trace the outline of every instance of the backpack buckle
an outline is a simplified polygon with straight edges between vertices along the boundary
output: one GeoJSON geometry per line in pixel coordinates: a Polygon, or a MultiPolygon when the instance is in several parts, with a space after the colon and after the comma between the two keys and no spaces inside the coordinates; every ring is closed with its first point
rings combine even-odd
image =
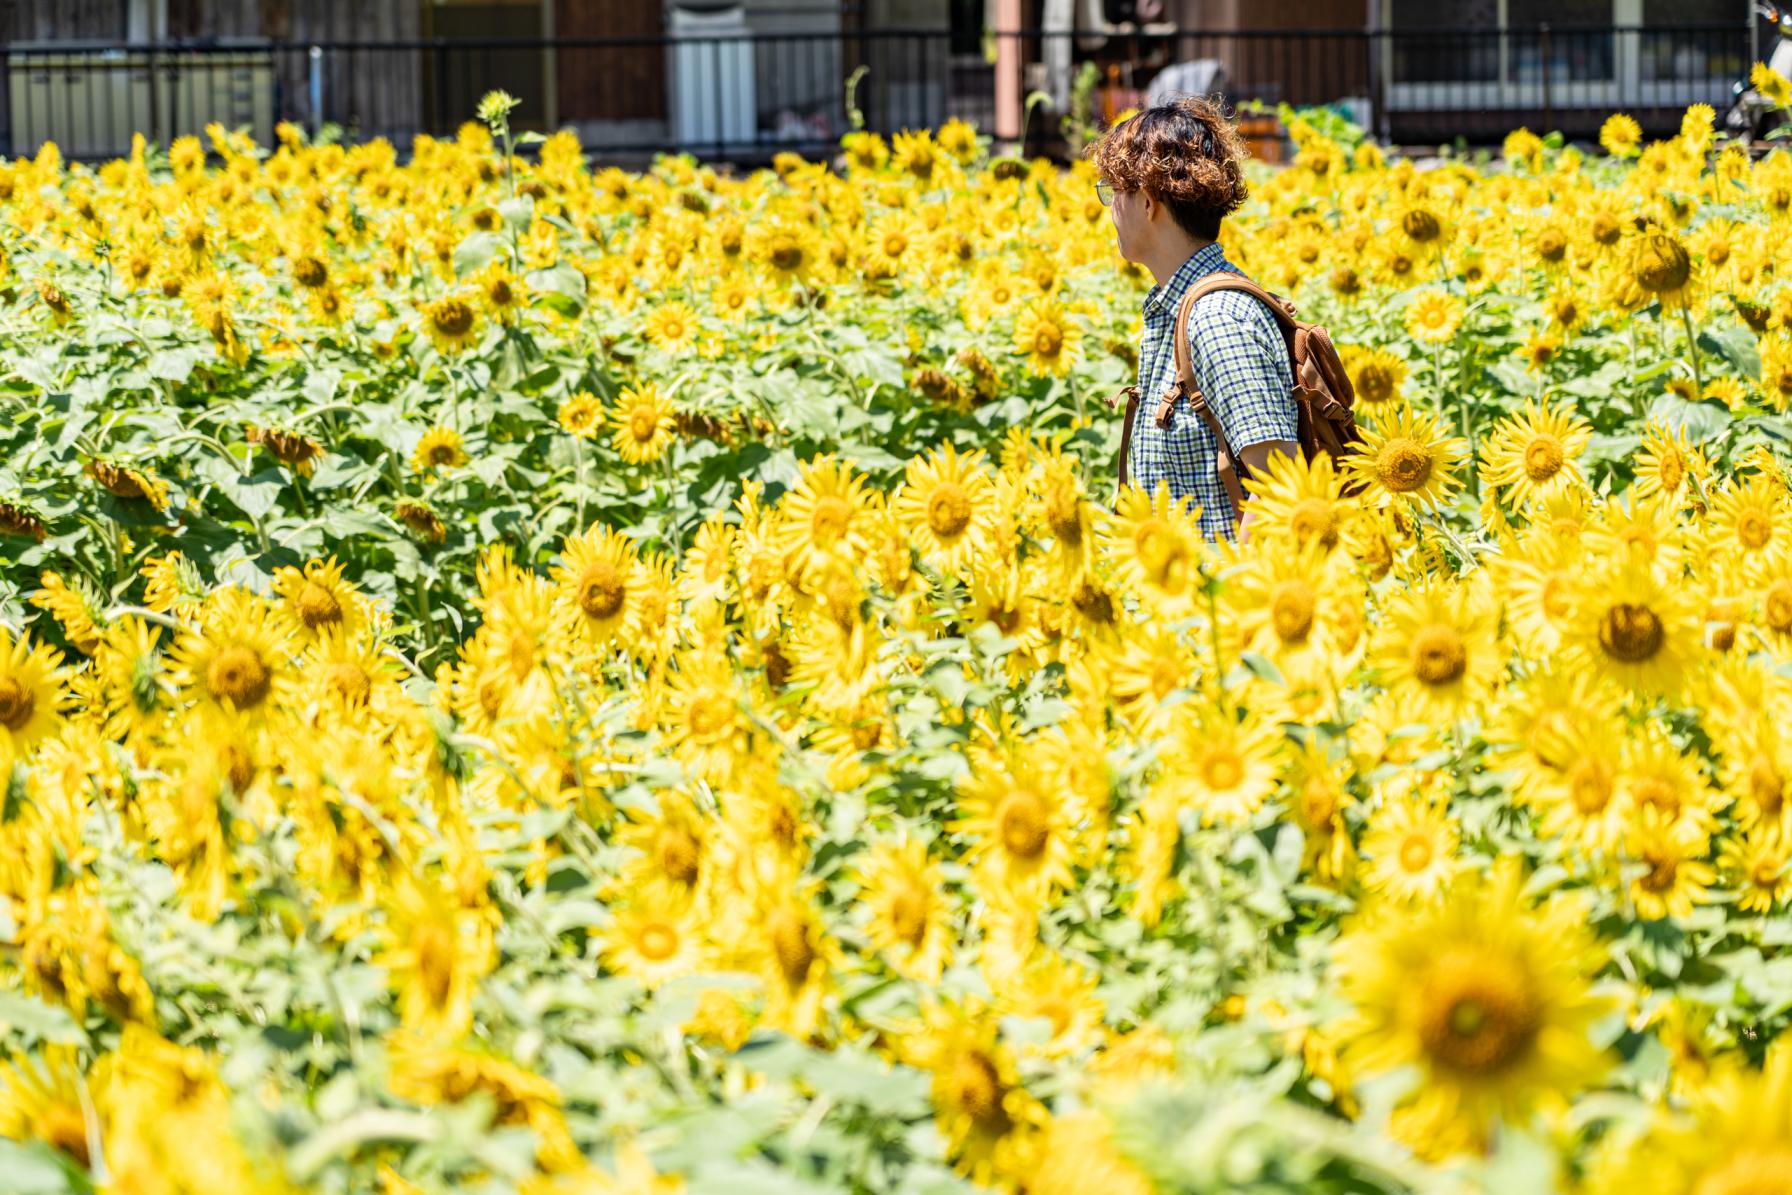
{"type": "Polygon", "coordinates": [[[1177,399],[1183,395],[1182,383],[1178,380],[1167,387],[1160,397],[1154,419],[1156,425],[1160,428],[1168,428],[1172,412],[1177,399]]]}

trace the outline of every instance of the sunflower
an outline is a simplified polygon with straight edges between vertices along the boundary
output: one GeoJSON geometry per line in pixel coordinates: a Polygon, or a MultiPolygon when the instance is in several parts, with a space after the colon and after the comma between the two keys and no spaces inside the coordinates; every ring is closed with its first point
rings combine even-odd
{"type": "Polygon", "coordinates": [[[689,350],[694,344],[701,330],[696,312],[683,302],[674,300],[661,304],[648,313],[643,328],[644,336],[657,348],[667,353],[678,354],[689,350]]]}
{"type": "Polygon", "coordinates": [[[1120,495],[1115,518],[1110,525],[1116,580],[1139,593],[1151,609],[1161,617],[1173,619],[1190,615],[1202,586],[1202,570],[1207,550],[1197,524],[1199,508],[1170,497],[1167,484],[1161,481],[1153,494],[1130,486],[1120,495]]]}
{"type": "Polygon", "coordinates": [[[1344,499],[1349,482],[1337,472],[1330,453],[1319,453],[1309,460],[1302,454],[1271,453],[1268,469],[1255,474],[1244,484],[1251,497],[1247,506],[1251,538],[1286,537],[1298,552],[1312,545],[1329,554],[1340,545],[1349,505],[1344,499]]]}
{"type": "Polygon", "coordinates": [[[804,1040],[816,1032],[838,950],[827,931],[814,899],[819,883],[814,880],[799,880],[789,862],[774,862],[753,885],[745,949],[755,963],[767,995],[764,1017],[765,1025],[804,1040]]]}
{"type": "Polygon", "coordinates": [[[1709,849],[1709,834],[1696,822],[1651,808],[1638,810],[1631,823],[1626,844],[1627,853],[1638,862],[1637,871],[1627,890],[1638,917],[1646,920],[1685,919],[1691,916],[1695,905],[1710,898],[1709,888],[1717,878],[1716,868],[1703,860],[1709,849]]]}
{"type": "Polygon", "coordinates": [[[629,976],[651,990],[671,980],[695,972],[702,964],[704,950],[700,925],[688,911],[670,905],[657,907],[652,899],[636,895],[611,921],[603,933],[602,959],[607,969],[614,973],[629,976]]]}
{"type": "Polygon", "coordinates": [[[1497,613],[1472,583],[1439,580],[1391,596],[1370,658],[1389,694],[1412,721],[1445,725],[1480,703],[1502,671],[1504,659],[1496,638],[1497,613]]]}
{"type": "Polygon", "coordinates": [[[868,941],[894,971],[919,983],[935,984],[952,952],[954,939],[948,918],[949,910],[938,864],[929,859],[926,842],[906,836],[874,844],[857,870],[861,904],[868,912],[865,930],[868,941]]]}
{"type": "Polygon", "coordinates": [[[602,402],[588,391],[578,391],[562,402],[557,413],[557,421],[562,430],[583,440],[593,440],[604,422],[605,414],[602,402]]]}
{"type": "Polygon", "coordinates": [[[1643,1131],[1616,1134],[1598,1156],[1587,1190],[1593,1195],[1779,1195],[1792,1168],[1792,1048],[1782,1039],[1769,1047],[1764,1065],[1756,1072],[1738,1053],[1720,1057],[1706,1081],[1691,1092],[1684,1113],[1659,1112],[1648,1121],[1643,1131]]]}
{"type": "Polygon", "coordinates": [[[1029,364],[1036,373],[1060,377],[1069,372],[1079,353],[1082,337],[1081,330],[1052,299],[1040,298],[1023,308],[1016,319],[1013,341],[1014,352],[1027,358],[1029,364]]]}
{"type": "Polygon", "coordinates": [[[1422,342],[1429,344],[1446,343],[1453,338],[1464,316],[1461,301],[1442,291],[1430,290],[1422,292],[1406,309],[1405,325],[1410,335],[1422,342]]]}
{"type": "Polygon", "coordinates": [[[70,702],[68,670],[61,666],[62,653],[43,644],[33,645],[25,635],[15,638],[10,630],[0,625],[0,747],[5,749],[0,759],[8,764],[27,755],[32,749],[56,732],[63,722],[63,711],[70,702]]]}
{"type": "Polygon", "coordinates": [[[1738,549],[1743,560],[1754,565],[1762,564],[1776,545],[1785,543],[1790,503],[1783,484],[1766,472],[1756,472],[1746,479],[1727,482],[1713,498],[1710,527],[1714,544],[1723,543],[1738,549]]]}
{"type": "Polygon", "coordinates": [[[933,181],[936,173],[940,172],[945,160],[936,144],[931,130],[924,129],[917,131],[905,130],[894,134],[890,164],[897,170],[908,174],[924,186],[933,181]]]}
{"type": "Polygon", "coordinates": [[[784,517],[777,529],[778,545],[793,576],[801,577],[820,556],[836,554],[855,562],[865,550],[872,524],[870,493],[866,477],[856,473],[848,463],[829,455],[815,458],[801,466],[797,483],[785,496],[780,507],[784,517]]]}
{"type": "Polygon", "coordinates": [[[937,1125],[956,1168],[975,1182],[987,1184],[1005,1179],[1011,1185],[1032,1170],[1034,1141],[1048,1119],[1044,1109],[1023,1087],[1011,1047],[1000,1040],[994,1011],[975,998],[960,1005],[943,1000],[927,1008],[924,1026],[902,1043],[904,1060],[930,1074],[932,1101],[937,1125]]]}
{"type": "Polygon", "coordinates": [[[1690,254],[1684,243],[1671,232],[1653,230],[1638,233],[1631,239],[1627,278],[1645,294],[1659,300],[1664,308],[1683,307],[1689,302],[1695,272],[1690,254]]]}
{"type": "Polygon", "coordinates": [[[472,299],[456,293],[446,295],[423,306],[422,311],[424,329],[439,353],[449,356],[462,352],[476,341],[480,332],[477,312],[472,299]]]}
{"type": "Polygon", "coordinates": [[[1598,138],[1600,145],[1609,155],[1619,158],[1635,157],[1640,150],[1643,129],[1633,117],[1623,113],[1614,113],[1605,120],[1601,127],[1598,138]]]}
{"type": "Polygon", "coordinates": [[[1280,770],[1278,757],[1282,743],[1280,729],[1251,715],[1215,710],[1206,702],[1182,704],[1172,716],[1169,739],[1163,750],[1163,773],[1158,790],[1181,806],[1198,811],[1203,824],[1236,827],[1246,825],[1276,789],[1280,770]]]}
{"type": "Polygon", "coordinates": [[[757,223],[750,234],[749,251],[753,259],[776,282],[783,285],[807,280],[815,271],[821,253],[814,230],[810,225],[785,218],[773,217],[757,223]]]}
{"type": "Polygon", "coordinates": [[[107,736],[131,743],[144,742],[155,734],[172,708],[174,694],[166,658],[158,645],[161,628],[133,616],[125,616],[107,630],[94,655],[94,674],[99,683],[107,736]]]}
{"type": "Polygon", "coordinates": [[[624,461],[633,464],[647,464],[659,459],[671,448],[673,415],[670,405],[652,383],[624,390],[618,396],[611,418],[615,428],[612,437],[612,443],[624,461]]]}
{"type": "Polygon", "coordinates": [[[1407,361],[1384,348],[1351,345],[1342,347],[1341,357],[1357,400],[1370,410],[1378,409],[1384,405],[1400,403],[1403,399],[1402,390],[1408,375],[1407,361]]]}
{"type": "Polygon", "coordinates": [[[0,1067],[0,1137],[15,1142],[41,1142],[85,1169],[92,1164],[90,1142],[98,1137],[99,1124],[94,1124],[90,1133],[88,1108],[97,1102],[89,1092],[74,1047],[47,1043],[37,1057],[16,1054],[0,1067]]]}
{"type": "Polygon", "coordinates": [[[460,433],[448,427],[437,425],[426,431],[420,438],[411,456],[412,467],[421,473],[442,472],[459,468],[467,464],[469,459],[460,433]]]}
{"type": "Polygon", "coordinates": [[[1634,481],[1632,489],[1637,498],[1659,497],[1671,507],[1677,507],[1689,489],[1689,481],[1705,469],[1702,457],[1692,445],[1684,429],[1675,429],[1653,419],[1647,426],[1633,460],[1634,481]]]}
{"type": "Polygon", "coordinates": [[[1456,854],[1461,835],[1457,823],[1447,814],[1448,795],[1427,796],[1416,788],[1390,800],[1372,815],[1361,846],[1365,863],[1361,872],[1364,889],[1404,903],[1432,901],[1447,887],[1461,866],[1456,854]]]}
{"type": "Polygon", "coordinates": [[[1692,598],[1681,585],[1661,579],[1650,567],[1620,561],[1597,568],[1588,575],[1576,600],[1577,609],[1568,641],[1580,659],[1598,675],[1629,689],[1649,693],[1675,693],[1683,686],[1700,644],[1700,625],[1692,598]]]}
{"type": "Polygon", "coordinates": [[[592,647],[602,650],[624,635],[637,604],[634,600],[638,565],[633,545],[626,537],[605,526],[594,525],[583,535],[567,539],[562,546],[562,562],[552,572],[561,604],[573,610],[579,627],[592,647]]]}
{"type": "Polygon", "coordinates": [[[961,784],[960,817],[952,828],[970,839],[969,857],[977,869],[985,898],[1026,909],[1044,902],[1071,882],[1072,830],[1063,793],[1028,752],[984,748],[975,753],[971,773],[961,784]]]}
{"type": "Polygon", "coordinates": [[[1508,416],[1497,425],[1481,453],[1482,482],[1504,488],[1518,508],[1548,497],[1561,488],[1577,485],[1583,480],[1577,460],[1591,438],[1591,428],[1566,410],[1547,407],[1536,401],[1519,413],[1508,416]]]}
{"type": "Polygon", "coordinates": [[[1750,71],[1750,86],[1775,107],[1782,108],[1792,106],[1792,83],[1764,62],[1756,62],[1750,71]]]}
{"type": "Polygon", "coordinates": [[[617,876],[617,889],[635,900],[650,900],[685,910],[701,904],[713,876],[712,836],[707,819],[688,796],[670,790],[659,795],[657,810],[639,813],[618,835],[623,844],[637,852],[617,876]]]}
{"type": "Polygon", "coordinates": [[[1784,905],[1792,892],[1792,848],[1778,825],[1758,825],[1754,829],[1727,841],[1719,853],[1719,866],[1737,892],[1737,906],[1746,911],[1765,915],[1784,905]]]}
{"type": "Polygon", "coordinates": [[[1249,554],[1237,569],[1227,571],[1222,597],[1224,606],[1233,621],[1240,651],[1256,652],[1282,666],[1329,661],[1341,637],[1333,634],[1338,617],[1336,606],[1354,596],[1344,582],[1344,558],[1326,554],[1317,540],[1310,540],[1303,549],[1249,554]]]}
{"type": "Polygon", "coordinates": [[[1350,922],[1332,952],[1340,993],[1355,1009],[1339,1026],[1342,1060],[1349,1073],[1366,1077],[1410,1065],[1418,1071],[1419,1085],[1394,1125],[1394,1132],[1424,1154],[1441,1153],[1457,1142],[1485,1150],[1497,1121],[1521,1124],[1539,1103],[1571,1095],[1597,1078],[1606,1060],[1588,1035],[1607,1007],[1588,987],[1604,956],[1586,930],[1582,905],[1561,894],[1532,909],[1520,896],[1523,877],[1515,864],[1501,864],[1489,875],[1464,873],[1439,903],[1412,907],[1378,903],[1350,922]]]}
{"type": "Polygon", "coordinates": [[[175,682],[184,696],[206,710],[264,718],[282,706],[292,685],[288,647],[292,632],[285,619],[274,616],[261,600],[237,588],[218,591],[199,626],[186,630],[178,639],[171,655],[175,682]]]}
{"type": "Polygon", "coordinates": [[[995,513],[991,500],[994,487],[980,450],[961,455],[949,441],[933,454],[909,461],[904,481],[892,501],[893,511],[924,562],[943,575],[957,575],[974,561],[986,544],[986,532],[995,513]]]}
{"type": "Polygon", "coordinates": [[[435,879],[401,876],[386,898],[385,948],[375,961],[385,969],[398,995],[399,1016],[405,1029],[450,1040],[463,1034],[471,1023],[471,1003],[474,991],[496,962],[490,922],[482,908],[465,906],[452,889],[435,879]]]}
{"type": "Polygon", "coordinates": [[[668,676],[659,720],[665,741],[675,755],[697,775],[718,782],[726,779],[746,763],[752,739],[748,718],[742,708],[742,695],[731,664],[710,651],[683,653],[676,669],[668,676]]]}
{"type": "Polygon", "coordinates": [[[1367,499],[1375,504],[1384,506],[1402,499],[1433,505],[1442,503],[1460,483],[1451,470],[1468,454],[1464,440],[1447,435],[1439,417],[1403,406],[1364,428],[1362,449],[1346,459],[1346,475],[1352,484],[1365,487],[1367,499]]]}
{"type": "Polygon", "coordinates": [[[367,622],[366,600],[343,575],[343,566],[333,556],[326,561],[311,559],[302,568],[287,566],[275,570],[272,588],[287,615],[307,641],[327,632],[338,631],[352,635],[358,632],[367,622]]]}
{"type": "Polygon", "coordinates": [[[864,243],[864,269],[867,277],[874,280],[893,278],[920,257],[920,248],[924,240],[923,230],[909,215],[893,213],[883,217],[866,233],[864,243]]]}

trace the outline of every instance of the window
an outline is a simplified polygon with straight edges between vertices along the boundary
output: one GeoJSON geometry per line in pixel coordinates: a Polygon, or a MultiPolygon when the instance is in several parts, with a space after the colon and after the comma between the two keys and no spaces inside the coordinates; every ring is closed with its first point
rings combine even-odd
{"type": "Polygon", "coordinates": [[[950,52],[956,55],[975,55],[980,53],[984,21],[985,0],[951,0],[949,19],[950,41],[950,52]]]}
{"type": "Polygon", "coordinates": [[[1540,82],[1546,68],[1552,81],[1603,81],[1613,78],[1614,38],[1609,30],[1614,18],[1612,0],[1506,0],[1507,12],[1506,28],[1511,32],[1509,78],[1516,82],[1540,82]],[[1545,23],[1551,27],[1547,38],[1536,30],[1545,23]]]}

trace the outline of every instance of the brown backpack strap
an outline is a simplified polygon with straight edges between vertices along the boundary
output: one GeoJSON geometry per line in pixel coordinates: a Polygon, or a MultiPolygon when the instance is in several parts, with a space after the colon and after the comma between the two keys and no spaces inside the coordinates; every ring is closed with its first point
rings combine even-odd
{"type": "MultiPolygon", "coordinates": [[[[1194,302],[1204,294],[1221,289],[1246,289],[1227,285],[1223,280],[1219,285],[1207,285],[1219,275],[1211,275],[1199,282],[1185,295],[1179,307],[1173,333],[1175,357],[1181,394],[1186,398],[1190,410],[1203,420],[1215,438],[1217,449],[1217,473],[1232,503],[1235,520],[1242,518],[1246,501],[1241,480],[1249,471],[1233,450],[1219,418],[1199,388],[1194,375],[1189,342],[1189,323],[1194,302]]],[[[1165,392],[1156,418],[1160,427],[1166,425],[1177,393],[1175,387],[1165,392]]]]}
{"type": "Polygon", "coordinates": [[[1119,488],[1123,490],[1128,484],[1128,475],[1130,448],[1134,419],[1139,402],[1137,386],[1127,386],[1107,400],[1111,409],[1123,394],[1127,400],[1123,424],[1123,432],[1118,465],[1119,488]]]}

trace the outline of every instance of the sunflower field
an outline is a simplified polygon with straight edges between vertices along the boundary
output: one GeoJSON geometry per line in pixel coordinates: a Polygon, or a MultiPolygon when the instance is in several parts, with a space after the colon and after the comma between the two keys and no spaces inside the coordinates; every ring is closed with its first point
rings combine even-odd
{"type": "Polygon", "coordinates": [[[846,137],[837,160],[731,174],[668,157],[641,174],[589,167],[571,135],[514,137],[498,95],[453,139],[343,146],[283,125],[272,149],[223,129],[91,169],[49,147],[0,171],[0,1190],[30,1193],[1084,1193],[1777,1195],[1792,1184],[1792,851],[1792,235],[1792,156],[1721,143],[1705,106],[1658,143],[1615,115],[1594,151],[1518,130],[1495,160],[1391,158],[1351,128],[1284,112],[1299,151],[1224,228],[1227,257],[1330,329],[1345,351],[1367,442],[1343,463],[1281,461],[1256,480],[1245,540],[1211,544],[1167,495],[1115,490],[1116,389],[1132,379],[1146,275],[1119,260],[1090,169],[995,155],[971,127],[846,137]]]}

